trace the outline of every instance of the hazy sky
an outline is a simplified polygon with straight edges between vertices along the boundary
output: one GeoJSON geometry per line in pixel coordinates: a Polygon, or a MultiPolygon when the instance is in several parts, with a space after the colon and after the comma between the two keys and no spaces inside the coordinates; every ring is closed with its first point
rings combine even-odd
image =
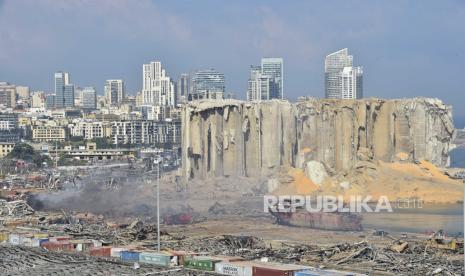
{"type": "Polygon", "coordinates": [[[60,70],[68,71],[74,84],[81,86],[95,86],[101,94],[105,79],[124,78],[129,93],[141,90],[142,63],[160,59],[171,77],[177,78],[180,73],[197,69],[214,68],[225,73],[228,89],[244,99],[250,64],[259,64],[261,56],[284,57],[284,95],[291,100],[304,95],[320,97],[324,96],[324,58],[326,54],[347,47],[354,56],[354,64],[364,66],[364,96],[376,96],[388,98],[421,96],[438,97],[453,105],[457,116],[465,118],[465,1],[330,1],[297,1],[221,0],[163,1],[83,0],[79,1],[41,0],[0,0],[0,80],[29,86],[33,89],[51,91],[53,86],[53,72],[60,70]]]}

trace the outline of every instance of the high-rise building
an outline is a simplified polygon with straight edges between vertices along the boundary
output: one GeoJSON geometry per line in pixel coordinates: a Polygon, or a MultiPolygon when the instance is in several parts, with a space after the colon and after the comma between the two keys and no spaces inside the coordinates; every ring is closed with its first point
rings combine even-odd
{"type": "Polygon", "coordinates": [[[56,104],[56,94],[49,94],[45,95],[45,108],[47,109],[51,109],[55,108],[56,104]]]}
{"type": "Polygon", "coordinates": [[[0,82],[0,105],[6,108],[15,108],[16,106],[16,86],[12,85],[7,82],[0,82]]]}
{"type": "Polygon", "coordinates": [[[16,86],[16,91],[18,98],[23,99],[28,99],[30,96],[30,91],[29,87],[25,86],[16,86]]]}
{"type": "Polygon", "coordinates": [[[32,93],[31,106],[33,108],[45,108],[45,92],[43,91],[36,91],[32,93]]]}
{"type": "Polygon", "coordinates": [[[189,74],[181,74],[177,82],[176,88],[176,92],[177,102],[182,103],[187,101],[188,99],[189,94],[190,84],[189,74]]]}
{"type": "Polygon", "coordinates": [[[18,115],[14,113],[0,112],[0,130],[13,130],[18,128],[18,115]]]}
{"type": "Polygon", "coordinates": [[[84,87],[81,92],[81,104],[82,108],[89,109],[96,109],[97,107],[97,98],[96,91],[94,87],[84,87]]]}
{"type": "Polygon", "coordinates": [[[348,54],[348,49],[344,48],[336,52],[327,55],[325,61],[325,98],[346,99],[355,99],[363,97],[363,90],[362,92],[363,84],[363,72],[361,67],[353,67],[353,56],[348,54]]]}
{"type": "Polygon", "coordinates": [[[18,115],[14,113],[2,112],[0,112],[0,142],[12,142],[14,143],[19,142],[21,136],[21,132],[19,128],[18,119],[18,115]]]}
{"type": "Polygon", "coordinates": [[[74,85],[70,83],[69,76],[68,72],[58,72],[54,74],[55,88],[55,96],[56,94],[55,103],[55,107],[58,108],[74,107],[74,85]]]}
{"type": "Polygon", "coordinates": [[[248,83],[247,98],[248,101],[253,101],[268,100],[273,99],[272,91],[276,91],[277,85],[274,81],[274,78],[268,75],[262,73],[261,66],[256,66],[252,65],[250,71],[250,75],[248,83]]]}
{"type": "Polygon", "coordinates": [[[64,107],[74,107],[74,98],[75,100],[74,92],[75,88],[74,84],[66,84],[64,87],[64,107]]]}
{"type": "Polygon", "coordinates": [[[104,91],[106,99],[108,105],[116,105],[121,103],[125,97],[125,89],[123,80],[119,79],[115,79],[113,80],[106,80],[106,82],[104,87],[104,91]]]}
{"type": "Polygon", "coordinates": [[[74,104],[76,107],[80,107],[83,105],[81,104],[82,90],[84,88],[77,86],[75,86],[74,91],[74,104]]]}
{"type": "Polygon", "coordinates": [[[143,77],[142,100],[142,104],[145,105],[170,106],[176,106],[176,97],[175,92],[174,85],[170,78],[162,67],[161,61],[155,61],[148,64],[143,64],[143,77]]]}
{"type": "Polygon", "coordinates": [[[270,99],[283,99],[284,92],[283,81],[283,58],[262,58],[261,63],[261,73],[268,76],[272,78],[273,81],[276,85],[270,89],[270,99]]]}
{"type": "Polygon", "coordinates": [[[212,69],[206,70],[200,70],[195,73],[192,79],[192,88],[190,98],[191,100],[212,99],[224,99],[225,89],[225,79],[224,74],[212,69]]]}
{"type": "Polygon", "coordinates": [[[341,74],[341,88],[342,92],[341,99],[358,99],[363,98],[363,71],[361,67],[354,67],[345,67],[344,68],[341,74]]]}

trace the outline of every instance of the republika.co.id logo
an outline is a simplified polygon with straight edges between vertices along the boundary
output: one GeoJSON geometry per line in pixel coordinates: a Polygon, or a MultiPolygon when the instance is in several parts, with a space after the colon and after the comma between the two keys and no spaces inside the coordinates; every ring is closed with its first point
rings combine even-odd
{"type": "MultiPolygon", "coordinates": [[[[315,199],[310,196],[294,195],[264,195],[264,212],[295,212],[298,210],[305,210],[309,212],[330,212],[353,213],[359,213],[366,212],[370,213],[375,212],[393,212],[393,206],[387,196],[379,196],[376,201],[372,196],[352,196],[345,198],[342,196],[317,196],[315,199]]],[[[397,199],[394,205],[395,208],[422,208],[423,204],[423,200],[406,198],[404,199],[397,199]]]]}

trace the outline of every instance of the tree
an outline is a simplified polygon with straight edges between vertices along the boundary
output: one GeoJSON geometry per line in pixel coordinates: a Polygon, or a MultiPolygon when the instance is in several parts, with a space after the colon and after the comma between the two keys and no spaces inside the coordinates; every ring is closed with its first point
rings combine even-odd
{"type": "Polygon", "coordinates": [[[12,151],[8,154],[6,158],[13,159],[21,159],[26,161],[27,162],[33,163],[37,165],[38,167],[42,167],[44,162],[48,163],[46,164],[51,164],[51,159],[47,156],[43,155],[35,150],[32,146],[26,143],[19,143],[17,144],[16,144],[12,151]]]}

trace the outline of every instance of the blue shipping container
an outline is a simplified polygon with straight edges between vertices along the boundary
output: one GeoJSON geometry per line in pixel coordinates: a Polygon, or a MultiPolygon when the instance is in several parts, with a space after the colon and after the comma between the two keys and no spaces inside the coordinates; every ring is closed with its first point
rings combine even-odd
{"type": "Polygon", "coordinates": [[[39,245],[42,246],[42,244],[49,241],[49,239],[48,238],[44,238],[39,240],[39,245]]]}
{"type": "Polygon", "coordinates": [[[122,251],[121,254],[121,260],[128,261],[139,261],[139,252],[129,251],[122,251]]]}

